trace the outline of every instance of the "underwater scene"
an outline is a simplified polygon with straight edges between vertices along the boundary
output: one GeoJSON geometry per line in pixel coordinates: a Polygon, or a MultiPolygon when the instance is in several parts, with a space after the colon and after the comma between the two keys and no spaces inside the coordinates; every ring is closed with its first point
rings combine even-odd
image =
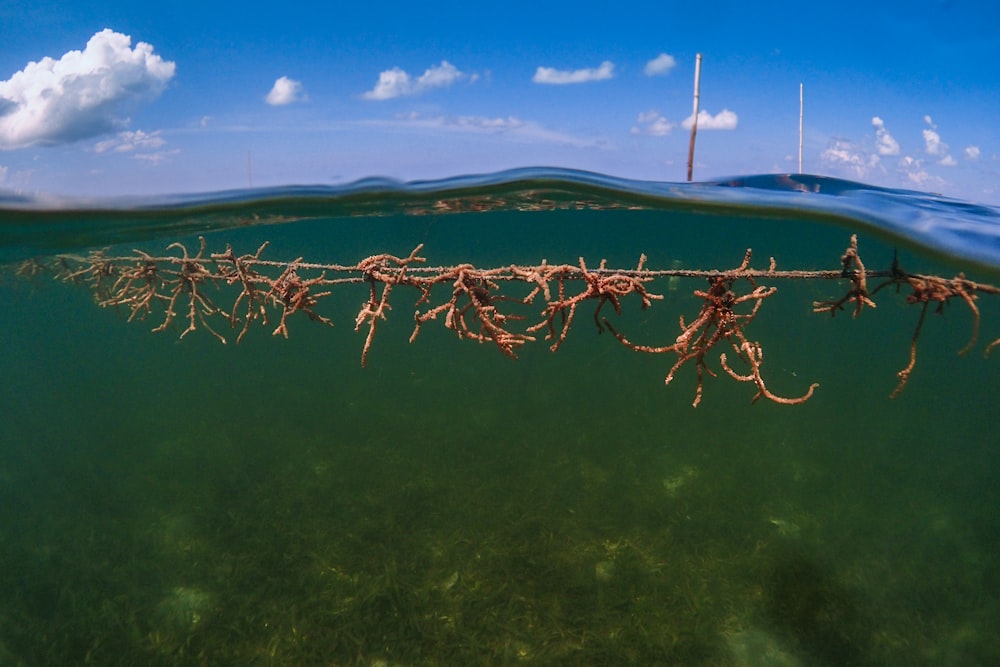
{"type": "Polygon", "coordinates": [[[646,183],[560,170],[523,170],[416,184],[373,180],[334,188],[283,188],[141,200],[41,202],[9,196],[0,200],[0,374],[0,665],[698,665],[775,666],[1000,665],[1000,433],[996,427],[1000,334],[1000,211],[955,200],[810,176],[758,176],[701,184],[646,183]]]}

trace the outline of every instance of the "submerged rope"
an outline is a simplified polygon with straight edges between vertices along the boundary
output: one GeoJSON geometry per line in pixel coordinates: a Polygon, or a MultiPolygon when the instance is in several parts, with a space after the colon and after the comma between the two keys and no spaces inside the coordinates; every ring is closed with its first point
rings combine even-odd
{"type": "MultiPolygon", "coordinates": [[[[745,332],[777,288],[756,284],[760,281],[797,280],[847,280],[850,286],[842,298],[813,302],[813,311],[833,315],[851,305],[854,318],[876,305],[872,297],[888,286],[908,290],[906,302],[923,306],[912,338],[909,363],[900,373],[894,397],[906,386],[916,362],[917,343],[928,305],[942,313],[944,305],[957,297],[973,313],[973,331],[962,355],[975,347],[981,316],[976,302],[980,294],[1000,295],[999,287],[967,280],[962,273],[952,278],[906,273],[894,262],[889,270],[869,271],[860,259],[856,235],[852,237],[838,270],[778,270],[772,257],[767,269],[751,269],[752,252],[748,249],[740,265],[730,270],[648,269],[643,254],[634,269],[609,269],[604,261],[590,269],[582,256],[576,264],[513,265],[482,269],[469,264],[426,267],[421,244],[405,257],[377,253],[353,265],[262,259],[267,242],[253,254],[236,255],[229,245],[224,252],[207,254],[205,238],[194,256],[179,242],[166,247],[177,255],[153,256],[137,249],[131,256],[108,256],[102,251],[22,262],[15,270],[21,278],[46,273],[91,289],[99,306],[128,309],[130,322],[158,314],[164,318],[152,331],[165,331],[179,318],[188,324],[179,337],[203,327],[224,344],[228,339],[212,325],[227,321],[238,344],[255,323],[274,327],[272,334],[288,337],[288,319],[299,313],[318,323],[333,327],[332,320],[315,309],[340,284],[368,284],[370,293],[355,317],[355,331],[367,330],[360,361],[366,366],[379,322],[386,320],[393,291],[402,287],[416,292],[412,342],[425,324],[438,318],[460,338],[490,344],[514,359],[520,347],[541,337],[556,352],[564,342],[580,305],[593,304],[592,317],[599,331],[608,330],[621,345],[639,353],[676,355],[665,381],[669,385],[680,368],[693,361],[698,378],[693,406],[701,403],[704,375],[716,376],[705,358],[720,343],[719,365],[731,379],[756,385],[755,401],[762,397],[781,404],[801,404],[810,398],[819,384],[813,383],[798,397],[787,398],[770,392],[762,376],[763,347],[745,332]],[[618,331],[603,314],[608,306],[620,315],[624,299],[638,300],[642,310],[664,297],[648,290],[649,283],[662,278],[701,278],[708,286],[691,292],[702,304],[692,320],[679,319],[680,332],[669,344],[658,346],[635,343],[618,331]],[[232,288],[227,306],[203,289],[208,285],[232,288]],[[522,283],[529,292],[521,297],[502,293],[504,283],[522,283]],[[533,322],[511,308],[542,305],[533,322]],[[732,364],[738,359],[743,365],[739,371],[732,364]],[[869,280],[882,280],[870,289],[869,280]]],[[[986,346],[985,355],[1000,343],[1000,337],[986,346]]]]}

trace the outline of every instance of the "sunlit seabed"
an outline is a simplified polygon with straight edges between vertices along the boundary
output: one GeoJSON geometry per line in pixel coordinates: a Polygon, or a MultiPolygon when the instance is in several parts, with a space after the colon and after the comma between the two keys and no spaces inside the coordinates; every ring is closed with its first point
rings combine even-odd
{"type": "MultiPolygon", "coordinates": [[[[368,287],[340,286],[323,306],[335,328],[293,318],[288,341],[256,327],[240,345],[222,345],[204,331],[150,333],[158,319],[127,323],[127,313],[97,307],[87,290],[42,276],[20,280],[7,271],[0,286],[5,336],[0,353],[0,574],[0,665],[129,664],[344,664],[987,665],[1000,663],[1000,573],[995,394],[998,362],[981,352],[1000,332],[998,303],[982,297],[981,342],[961,357],[973,320],[965,304],[953,303],[922,327],[917,367],[903,394],[890,400],[920,312],[900,295],[884,293],[858,318],[812,314],[811,302],[842,296],[847,282],[783,281],[748,330],[767,353],[763,370],[773,391],[796,396],[818,381],[815,397],[799,407],[751,401],[755,389],[724,376],[705,378],[703,401],[694,410],[695,369],[685,368],[665,387],[672,358],[634,353],[598,331],[585,304],[557,354],[541,341],[525,346],[517,361],[430,323],[409,343],[415,294],[398,292],[363,370],[354,319],[368,287]]],[[[236,213],[173,202],[156,213],[134,212],[138,230],[91,211],[8,213],[6,257],[40,246],[78,251],[123,242],[108,253],[158,252],[175,240],[197,249],[200,232],[211,249],[252,253],[267,239],[266,257],[352,264],[375,252],[405,255],[420,242],[430,263],[492,266],[547,261],[633,267],[644,252],[651,267],[733,268],[750,246],[761,269],[773,255],[779,269],[836,269],[852,232],[869,269],[890,267],[895,231],[872,221],[904,214],[876,207],[852,225],[837,197],[876,202],[876,191],[843,195],[788,191],[807,202],[779,210],[780,189],[726,188],[727,203],[652,199],[633,185],[551,172],[545,189],[534,171],[529,187],[513,178],[471,179],[336,199],[238,199],[236,213]],[[587,200],[598,210],[522,210],[587,200]],[[344,218],[346,205],[367,215],[344,218]]],[[[700,307],[691,294],[703,280],[654,282],[665,298],[646,311],[630,300],[613,322],[633,339],[668,344],[700,307]]],[[[999,282],[980,254],[962,261],[953,245],[933,257],[912,236],[899,244],[899,262],[910,271],[999,282]]],[[[990,238],[992,217],[957,203],[950,213],[971,238],[990,238]]]]}

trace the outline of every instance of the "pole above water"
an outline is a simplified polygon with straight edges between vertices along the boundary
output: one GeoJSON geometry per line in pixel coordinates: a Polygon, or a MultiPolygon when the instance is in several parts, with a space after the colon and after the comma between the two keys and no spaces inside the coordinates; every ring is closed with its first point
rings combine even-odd
{"type": "Polygon", "coordinates": [[[800,103],[799,124],[798,163],[798,172],[800,175],[803,171],[803,162],[802,158],[803,148],[803,84],[800,82],[799,99],[800,103]]]}
{"type": "Polygon", "coordinates": [[[700,74],[702,56],[699,52],[696,56],[696,63],[694,85],[693,111],[690,142],[687,166],[687,181],[691,182],[693,175],[693,166],[695,143],[698,122],[699,108],[700,74]]]}

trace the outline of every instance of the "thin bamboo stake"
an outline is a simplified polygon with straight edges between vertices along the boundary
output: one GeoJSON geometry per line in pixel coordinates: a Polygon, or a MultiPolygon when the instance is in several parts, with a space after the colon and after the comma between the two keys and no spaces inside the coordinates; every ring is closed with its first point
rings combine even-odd
{"type": "Polygon", "coordinates": [[[800,175],[803,171],[802,161],[803,143],[803,84],[800,82],[800,93],[799,98],[800,103],[799,124],[798,162],[798,172],[800,175]]]}
{"type": "Polygon", "coordinates": [[[696,56],[696,64],[694,84],[693,113],[687,167],[687,181],[692,181],[693,173],[693,165],[696,135],[698,122],[699,108],[700,84],[700,73],[702,56],[699,52],[696,56]]]}

